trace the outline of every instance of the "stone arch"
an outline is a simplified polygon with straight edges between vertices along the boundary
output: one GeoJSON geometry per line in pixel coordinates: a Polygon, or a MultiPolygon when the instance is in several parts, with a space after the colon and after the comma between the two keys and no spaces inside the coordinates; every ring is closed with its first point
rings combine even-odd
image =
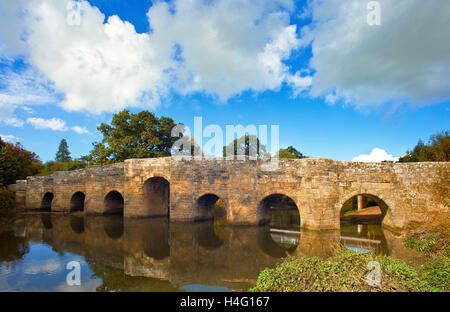
{"type": "Polygon", "coordinates": [[[380,194],[375,195],[375,194],[367,192],[360,192],[356,191],[356,192],[349,193],[348,195],[342,197],[342,199],[339,204],[338,209],[338,215],[340,219],[341,217],[341,213],[343,209],[345,204],[349,201],[357,197],[357,196],[361,196],[368,199],[369,200],[374,202],[377,204],[381,211],[381,216],[380,225],[383,224],[385,218],[389,210],[389,206],[380,194]]]}
{"type": "Polygon", "coordinates": [[[105,196],[104,201],[104,214],[107,215],[123,215],[124,213],[124,199],[120,192],[114,190],[112,191],[111,191],[105,196]]]}
{"type": "Polygon", "coordinates": [[[301,212],[297,204],[293,198],[283,193],[274,193],[266,195],[262,200],[259,201],[257,209],[257,216],[259,225],[263,225],[270,222],[270,206],[275,202],[279,202],[284,200],[288,200],[287,205],[292,206],[292,209],[294,209],[294,205],[298,212],[298,218],[299,218],[298,222],[299,227],[302,219],[301,212]]]}
{"type": "Polygon", "coordinates": [[[197,221],[206,220],[213,220],[214,218],[214,209],[215,205],[220,198],[223,201],[225,205],[225,209],[227,209],[227,204],[225,200],[219,196],[213,193],[206,193],[197,198],[194,209],[195,220],[197,221]]]}
{"type": "Polygon", "coordinates": [[[146,215],[153,216],[169,216],[170,182],[166,179],[162,177],[156,176],[146,180],[144,183],[144,206],[147,211],[146,215]]]}
{"type": "Polygon", "coordinates": [[[51,205],[54,197],[53,193],[49,192],[46,192],[43,197],[41,203],[41,209],[47,211],[51,211],[51,205]]]}
{"type": "Polygon", "coordinates": [[[86,195],[82,192],[78,191],[73,194],[70,201],[70,212],[75,212],[79,211],[83,212],[84,211],[85,199],[86,195]]]}

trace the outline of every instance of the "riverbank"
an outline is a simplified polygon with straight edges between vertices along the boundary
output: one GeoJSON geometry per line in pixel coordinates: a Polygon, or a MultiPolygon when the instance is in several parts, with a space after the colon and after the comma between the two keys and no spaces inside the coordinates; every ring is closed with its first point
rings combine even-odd
{"type": "Polygon", "coordinates": [[[274,268],[267,268],[260,273],[255,286],[249,291],[266,292],[388,292],[421,292],[450,291],[450,235],[448,226],[444,225],[432,229],[410,232],[404,240],[404,245],[421,253],[425,256],[424,262],[416,266],[407,265],[404,261],[384,255],[377,255],[370,253],[364,254],[349,250],[342,246],[336,249],[333,256],[328,258],[312,257],[294,257],[290,256],[286,258],[274,268]],[[367,265],[373,261],[378,262],[380,270],[380,276],[379,283],[371,283],[367,281],[367,277],[376,277],[374,268],[367,265]]]}

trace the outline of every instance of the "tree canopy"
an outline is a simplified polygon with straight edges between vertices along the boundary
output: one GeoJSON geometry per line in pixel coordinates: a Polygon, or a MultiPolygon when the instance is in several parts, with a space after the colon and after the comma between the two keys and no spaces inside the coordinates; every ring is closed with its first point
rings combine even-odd
{"type": "Polygon", "coordinates": [[[132,158],[146,158],[170,156],[171,148],[176,139],[171,136],[172,128],[176,126],[175,122],[171,118],[163,117],[158,118],[152,113],[148,111],[142,111],[136,114],[131,113],[127,109],[113,115],[111,124],[102,123],[97,129],[102,133],[103,137],[102,141],[93,143],[93,148],[89,156],[90,162],[97,164],[104,164],[110,162],[117,162],[132,158]]]}
{"type": "Polygon", "coordinates": [[[227,157],[227,150],[230,150],[228,156],[236,155],[240,155],[260,157],[264,156],[267,152],[266,150],[266,146],[260,143],[259,139],[254,135],[245,135],[229,143],[228,145],[223,147],[223,157],[227,157]]]}
{"type": "Polygon", "coordinates": [[[431,136],[427,144],[424,144],[422,140],[419,140],[415,147],[411,151],[407,151],[406,155],[400,158],[398,162],[410,162],[439,161],[446,162],[450,160],[450,140],[449,131],[444,131],[439,133],[438,133],[431,136]]]}
{"type": "Polygon", "coordinates": [[[10,184],[13,184],[18,180],[24,179],[28,176],[35,175],[39,170],[42,164],[38,156],[34,153],[24,149],[20,143],[13,144],[5,142],[3,142],[0,137],[0,186],[6,186],[10,184]]]}
{"type": "Polygon", "coordinates": [[[279,158],[280,158],[301,159],[306,157],[303,154],[292,146],[290,146],[282,150],[281,148],[279,151],[279,158]]]}

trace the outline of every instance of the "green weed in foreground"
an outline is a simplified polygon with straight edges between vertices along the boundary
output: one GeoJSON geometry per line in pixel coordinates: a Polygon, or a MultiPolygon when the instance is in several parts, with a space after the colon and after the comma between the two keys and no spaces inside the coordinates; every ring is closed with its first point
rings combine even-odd
{"type": "Polygon", "coordinates": [[[448,276],[450,271],[448,265],[448,258],[444,259],[445,266],[440,263],[429,263],[421,272],[401,261],[387,256],[377,256],[373,254],[361,254],[341,247],[336,250],[334,256],[325,259],[317,257],[288,257],[274,268],[269,268],[262,271],[259,276],[256,285],[249,291],[276,292],[303,292],[307,291],[320,292],[337,292],[348,291],[352,292],[379,291],[387,292],[398,291],[411,291],[415,292],[426,291],[448,291],[448,276]],[[369,271],[367,264],[371,261],[377,261],[381,268],[381,284],[377,286],[370,286],[366,281],[369,271]]]}

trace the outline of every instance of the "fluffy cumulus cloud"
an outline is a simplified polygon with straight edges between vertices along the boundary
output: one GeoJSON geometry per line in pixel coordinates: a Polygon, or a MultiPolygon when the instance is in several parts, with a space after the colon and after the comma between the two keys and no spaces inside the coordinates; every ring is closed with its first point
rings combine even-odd
{"type": "Polygon", "coordinates": [[[90,132],[84,127],[79,126],[67,127],[66,123],[64,120],[57,118],[46,119],[33,117],[29,117],[31,118],[27,118],[26,123],[31,124],[34,128],[39,129],[49,129],[53,131],[66,131],[71,130],[77,133],[78,134],[89,134],[90,132]]]}
{"type": "Polygon", "coordinates": [[[315,72],[312,83],[311,95],[322,96],[331,104],[340,99],[360,107],[385,103],[395,104],[408,103],[417,106],[435,103],[450,99],[450,34],[449,29],[450,1],[428,0],[378,0],[381,8],[381,26],[371,26],[367,23],[368,7],[369,1],[349,0],[312,0],[307,11],[312,15],[312,23],[302,29],[302,46],[312,45],[313,56],[309,64],[315,72]]]}
{"type": "Polygon", "coordinates": [[[66,129],[66,125],[65,121],[62,120],[57,118],[45,119],[32,117],[34,118],[28,118],[26,122],[32,125],[37,129],[50,129],[54,131],[65,131],[66,129]]]}
{"type": "MultiPolygon", "coordinates": [[[[279,89],[285,82],[297,94],[309,87],[311,78],[299,71],[291,70],[285,63],[290,57],[292,51],[300,46],[296,25],[290,25],[290,15],[294,9],[294,2],[290,0],[263,0],[259,1],[241,0],[218,0],[211,2],[200,0],[175,0],[170,3],[156,2],[148,12],[151,29],[149,33],[137,34],[133,25],[115,16],[109,17],[106,22],[103,13],[85,1],[77,2],[80,9],[69,6],[67,1],[51,0],[36,1],[0,2],[0,10],[7,19],[9,32],[0,31],[0,52],[2,56],[24,55],[31,65],[51,81],[54,91],[63,95],[60,105],[68,111],[111,112],[130,106],[155,107],[173,91],[181,93],[202,92],[216,96],[224,101],[246,90],[261,91],[279,89]]],[[[11,97],[7,102],[13,103],[11,97]]]]}
{"type": "Polygon", "coordinates": [[[297,33],[297,25],[289,25],[290,14],[294,7],[293,1],[275,1],[271,0],[251,1],[240,1],[218,0],[211,3],[200,0],[177,0],[170,8],[168,3],[162,2],[155,4],[148,13],[150,24],[153,30],[153,40],[165,54],[171,54],[175,45],[178,58],[172,73],[176,76],[176,89],[186,92],[201,90],[218,96],[224,100],[245,90],[261,91],[278,89],[285,82],[293,86],[297,93],[309,86],[308,77],[301,77],[299,73],[292,74],[283,61],[289,59],[291,52],[299,47],[300,42],[297,33]]]}
{"type": "Polygon", "coordinates": [[[376,162],[389,161],[393,161],[395,162],[399,160],[399,157],[394,157],[393,155],[389,154],[384,150],[379,148],[374,148],[371,152],[370,154],[363,154],[358,156],[353,159],[353,161],[358,162],[376,162]]]}

